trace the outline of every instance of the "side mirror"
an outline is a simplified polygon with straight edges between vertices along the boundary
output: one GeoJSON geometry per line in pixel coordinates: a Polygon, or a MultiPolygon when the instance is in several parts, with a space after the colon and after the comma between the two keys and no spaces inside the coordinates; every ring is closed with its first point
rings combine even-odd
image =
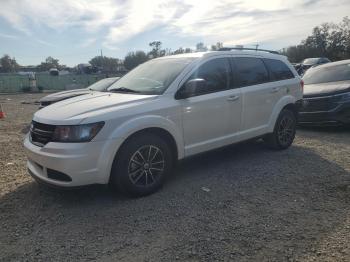
{"type": "Polygon", "coordinates": [[[205,80],[201,78],[195,78],[197,79],[192,79],[186,82],[182,88],[181,88],[177,94],[176,98],[178,99],[182,99],[194,96],[197,92],[197,91],[205,88],[206,84],[206,80],[205,80]]]}

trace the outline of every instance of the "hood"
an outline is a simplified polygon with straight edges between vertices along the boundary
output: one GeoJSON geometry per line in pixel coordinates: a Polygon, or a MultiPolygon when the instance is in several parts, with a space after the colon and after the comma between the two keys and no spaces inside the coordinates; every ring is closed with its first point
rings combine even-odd
{"type": "Polygon", "coordinates": [[[93,92],[90,90],[85,88],[83,89],[78,89],[66,91],[59,92],[48,95],[40,99],[39,102],[55,102],[72,97],[73,97],[90,93],[93,92]]]}
{"type": "Polygon", "coordinates": [[[153,100],[157,96],[151,95],[126,94],[118,93],[109,93],[95,92],[89,94],[83,95],[60,101],[44,108],[36,112],[33,119],[35,121],[47,124],[59,124],[68,125],[79,124],[86,119],[95,117],[99,119],[98,121],[107,120],[99,118],[102,114],[119,111],[120,110],[138,105],[142,105],[147,101],[153,100]]]}
{"type": "Polygon", "coordinates": [[[347,81],[342,81],[323,83],[305,85],[304,88],[304,97],[322,96],[333,95],[339,93],[345,92],[346,90],[350,91],[350,80],[345,80],[347,81]]]}

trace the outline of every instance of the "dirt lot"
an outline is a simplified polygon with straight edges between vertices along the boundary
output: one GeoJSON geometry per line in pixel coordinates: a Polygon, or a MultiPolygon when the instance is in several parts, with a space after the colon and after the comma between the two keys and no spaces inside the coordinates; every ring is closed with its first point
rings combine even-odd
{"type": "Polygon", "coordinates": [[[23,132],[38,106],[31,104],[21,104],[22,100],[34,102],[40,95],[1,95],[0,99],[8,116],[0,123],[0,261],[74,261],[85,260],[112,261],[323,261],[350,261],[350,129],[343,128],[298,130],[296,141],[290,149],[280,152],[271,151],[259,142],[243,143],[194,157],[181,163],[160,192],[145,198],[129,199],[108,190],[107,186],[94,186],[72,191],[57,191],[37,185],[27,174],[25,164],[26,160],[22,146],[23,132]]]}

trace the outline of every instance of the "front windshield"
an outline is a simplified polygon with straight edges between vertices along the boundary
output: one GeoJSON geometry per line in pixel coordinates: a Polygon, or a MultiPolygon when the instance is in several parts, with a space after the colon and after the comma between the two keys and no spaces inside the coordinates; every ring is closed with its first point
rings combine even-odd
{"type": "Polygon", "coordinates": [[[124,92],[129,91],[135,93],[147,94],[152,95],[157,95],[162,94],[182,71],[189,63],[196,58],[183,57],[181,58],[168,58],[151,60],[147,62],[140,65],[131,71],[121,78],[115,83],[108,88],[108,91],[120,92],[124,92]]]}
{"type": "Polygon", "coordinates": [[[96,82],[93,84],[87,87],[88,89],[96,91],[105,91],[111,84],[117,80],[117,78],[107,78],[96,82]]]}
{"type": "Polygon", "coordinates": [[[305,64],[317,64],[319,60],[319,58],[307,58],[309,59],[304,59],[302,63],[305,64]]]}
{"type": "Polygon", "coordinates": [[[336,65],[337,66],[317,67],[313,68],[307,71],[305,75],[303,76],[303,80],[305,84],[315,84],[319,83],[332,82],[350,80],[350,61],[348,64],[336,65]]]}

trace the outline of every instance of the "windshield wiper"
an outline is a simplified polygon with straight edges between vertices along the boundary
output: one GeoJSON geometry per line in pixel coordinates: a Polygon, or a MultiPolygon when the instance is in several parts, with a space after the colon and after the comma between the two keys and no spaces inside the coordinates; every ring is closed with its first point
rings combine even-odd
{"type": "Polygon", "coordinates": [[[140,91],[135,90],[124,87],[119,87],[121,88],[116,88],[108,90],[110,92],[118,92],[133,93],[140,93],[140,91]]]}

